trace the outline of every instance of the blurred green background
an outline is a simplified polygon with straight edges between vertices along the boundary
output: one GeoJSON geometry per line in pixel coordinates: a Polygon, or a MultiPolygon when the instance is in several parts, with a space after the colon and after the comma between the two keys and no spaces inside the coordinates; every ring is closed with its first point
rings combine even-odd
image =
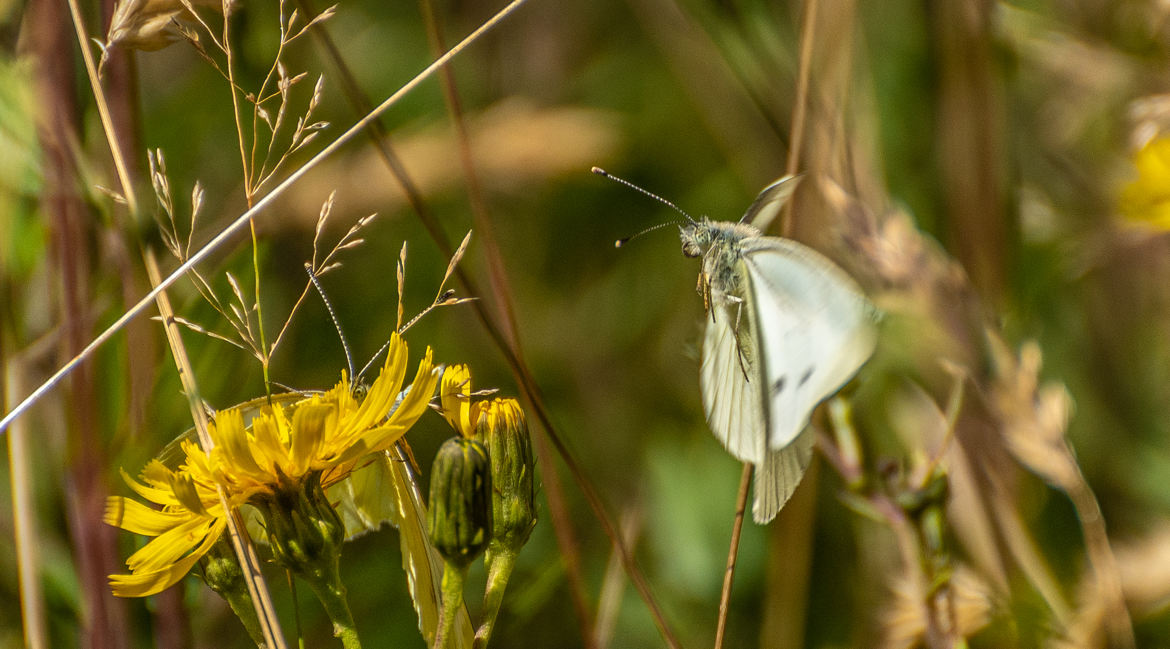
{"type": "MultiPolygon", "coordinates": [[[[971,647],[1126,646],[1107,629],[1076,508],[1034,462],[1012,460],[1011,419],[1000,405],[1007,374],[983,332],[1002,337],[1012,356],[1029,339],[1043,352],[1041,380],[1062,383],[1074,405],[1066,436],[1107,524],[1138,647],[1170,643],[1170,525],[1170,420],[1170,293],[1167,239],[1156,229],[1121,218],[1120,188],[1136,177],[1135,153],[1170,126],[1170,9],[1159,1],[851,2],[531,0],[452,64],[490,231],[475,230],[463,264],[489,314],[510,300],[521,350],[556,429],[615,520],[628,521],[638,562],[683,647],[711,646],[741,467],[707,431],[699,398],[698,351],[704,315],[693,261],[682,257],[671,227],[615,250],[613,241],[676,217],[669,210],[588,172],[596,164],[713,220],[737,220],[759,189],[788,169],[794,127],[803,144],[796,168],[807,176],[796,203],[794,233],[849,268],[888,315],[878,353],[852,386],[870,490],[880,490],[880,466],[921,467],[932,446],[911,423],[945,407],[952,385],[943,360],[967,372],[960,440],[996,505],[972,511],[964,491],[950,500],[947,559],[980,583],[971,647]],[[493,289],[485,241],[497,245],[508,289],[493,289]],[[795,110],[803,59],[808,83],[804,113],[795,110]]],[[[72,259],[89,280],[81,304],[86,341],[146,291],[137,243],[158,241],[152,221],[127,226],[125,209],[94,188],[118,186],[76,42],[54,3],[0,6],[5,57],[0,70],[0,342],[11,406],[68,356],[62,312],[71,309],[60,271],[72,259]],[[71,237],[53,214],[61,187],[81,205],[71,237]],[[73,177],[60,181],[55,150],[76,161],[73,177]]],[[[178,587],[192,634],[164,641],[174,611],[155,601],[117,601],[86,586],[84,575],[117,573],[138,540],[119,532],[115,560],[84,568],[81,528],[97,525],[77,504],[79,489],[127,495],[117,469],[133,473],[191,422],[160,328],[152,321],[103,349],[87,378],[93,401],[59,390],[29,417],[33,503],[52,646],[249,646],[224,605],[194,578],[178,587]],[[101,596],[111,616],[94,630],[89,598],[101,596]]],[[[894,647],[919,643],[921,625],[900,614],[899,577],[907,571],[889,527],[850,508],[839,473],[819,461],[794,501],[770,528],[745,524],[724,647],[894,647]]],[[[328,242],[370,212],[379,215],[323,282],[360,364],[386,340],[396,319],[395,256],[406,241],[406,317],[429,305],[447,263],[368,140],[359,137],[301,181],[257,219],[265,324],[271,337],[300,293],[320,205],[336,190],[328,242]]],[[[118,98],[144,214],[156,212],[145,173],[146,148],[163,150],[179,215],[188,215],[195,181],[207,192],[193,239],[204,242],[246,208],[228,84],[187,42],[156,51],[115,52],[106,81],[118,98]]],[[[544,442],[540,521],[512,579],[493,647],[586,647],[546,497],[553,467],[574,541],[591,625],[610,625],[594,646],[664,646],[646,606],[611,562],[612,547],[563,462],[544,442]]],[[[390,142],[449,241],[473,229],[472,198],[441,83],[432,78],[383,115],[390,142]]],[[[417,4],[354,0],[324,24],[363,93],[377,104],[434,59],[417,4]]],[[[342,561],[358,628],[367,647],[423,647],[403,579],[395,531],[386,528],[347,545],[342,561]]],[[[521,397],[514,375],[470,304],[428,313],[406,336],[416,357],[429,344],[440,362],[470,364],[476,387],[521,397]]],[[[299,389],[332,386],[345,363],[337,335],[320,300],[311,295],[273,359],[272,379],[299,389]]],[[[234,347],[191,333],[185,337],[204,399],[220,408],[264,394],[259,363],[234,347]]],[[[291,94],[299,111],[322,73],[325,91],[314,118],[330,122],[317,141],[291,157],[290,170],[358,117],[319,42],[306,35],[282,56],[290,74],[309,73],[291,94]]],[[[278,37],[272,4],[242,2],[232,20],[240,87],[254,88],[270,67],[278,37]]],[[[0,542],[0,647],[23,645],[15,550],[0,542]]],[[[226,297],[225,270],[251,290],[251,246],[242,235],[200,267],[226,297]]],[[[499,5],[468,1],[434,5],[448,46],[486,20],[499,5]]],[[[302,589],[297,598],[307,646],[335,646],[320,608],[302,589]]],[[[450,428],[431,413],[407,436],[424,468],[450,428]]],[[[217,315],[181,281],[171,293],[180,315],[225,333],[217,315]]],[[[8,478],[0,483],[0,533],[11,540],[15,521],[8,478]]],[[[292,603],[282,577],[268,575],[291,638],[292,603]]],[[[477,568],[468,591],[474,618],[483,577],[477,568]]]]}

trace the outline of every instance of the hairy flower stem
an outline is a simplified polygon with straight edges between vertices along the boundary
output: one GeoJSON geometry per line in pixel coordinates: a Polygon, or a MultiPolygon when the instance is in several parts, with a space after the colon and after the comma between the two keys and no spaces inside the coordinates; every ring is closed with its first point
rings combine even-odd
{"type": "Polygon", "coordinates": [[[260,647],[265,646],[265,636],[252,598],[248,590],[242,569],[226,537],[221,537],[206,555],[200,561],[204,581],[212,590],[224,598],[233,612],[241,622],[252,640],[260,647]]]}
{"type": "Polygon", "coordinates": [[[259,647],[265,646],[265,637],[252,599],[246,589],[240,590],[233,590],[219,593],[227,602],[232,611],[242,623],[251,639],[259,647]]]}
{"type": "Polygon", "coordinates": [[[445,649],[449,643],[448,639],[452,633],[459,608],[463,605],[463,590],[467,569],[467,564],[461,564],[451,561],[445,561],[443,574],[441,583],[442,599],[438,628],[435,638],[433,649],[445,649]]]}
{"type": "Polygon", "coordinates": [[[487,571],[487,586],[484,602],[483,620],[475,635],[473,649],[485,649],[488,645],[503,599],[507,583],[515,565],[516,553],[510,551],[493,548],[489,546],[485,558],[485,564],[487,571]]]}
{"type": "Polygon", "coordinates": [[[324,607],[328,616],[333,624],[334,636],[341,639],[344,649],[361,649],[361,645],[346,598],[346,590],[338,578],[317,580],[307,579],[308,584],[324,607]]]}

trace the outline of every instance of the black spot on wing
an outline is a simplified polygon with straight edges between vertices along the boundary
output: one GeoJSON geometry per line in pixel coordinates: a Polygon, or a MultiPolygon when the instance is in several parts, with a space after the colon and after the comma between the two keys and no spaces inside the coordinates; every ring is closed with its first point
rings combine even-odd
{"type": "Polygon", "coordinates": [[[774,396],[782,392],[785,386],[786,382],[786,375],[783,375],[777,379],[772,386],[771,391],[774,396]]]}
{"type": "Polygon", "coordinates": [[[808,381],[814,373],[814,367],[810,365],[804,372],[799,380],[798,387],[803,387],[808,381]]]}

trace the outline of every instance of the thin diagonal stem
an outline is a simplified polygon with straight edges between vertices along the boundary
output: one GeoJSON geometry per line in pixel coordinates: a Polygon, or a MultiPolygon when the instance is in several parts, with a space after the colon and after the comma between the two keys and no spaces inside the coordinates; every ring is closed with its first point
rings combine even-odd
{"type": "Polygon", "coordinates": [[[81,351],[0,420],[0,435],[6,430],[13,420],[25,413],[28,409],[107,342],[131,320],[140,315],[150,307],[159,294],[201,262],[230,238],[234,236],[257,215],[293,184],[376,120],[379,116],[430,77],[440,68],[522,6],[527,0],[513,0],[490,19],[409,81],[372,111],[294,172],[240,216],[160,282],[139,301],[94,339],[81,351]]]}
{"type": "MultiPolygon", "coordinates": [[[[466,182],[473,218],[485,255],[491,289],[494,296],[502,331],[508,336],[507,342],[520,364],[524,365],[509,284],[501,252],[493,234],[494,229],[472,154],[470,139],[460,97],[452,68],[448,65],[440,73],[441,84],[456,134],[460,161],[466,182]]],[[[565,562],[571,595],[583,642],[587,648],[594,646],[592,630],[592,614],[587,603],[585,582],[581,572],[578,547],[565,502],[559,489],[550,489],[545,492],[552,514],[551,519],[555,527],[558,546],[565,562]]],[[[420,0],[420,8],[434,55],[442,51],[444,46],[440,25],[431,0],[420,0]]],[[[555,470],[551,462],[542,461],[541,471],[547,476],[555,470]]]]}
{"type": "MultiPolygon", "coordinates": [[[[525,399],[525,407],[535,413],[554,448],[566,465],[621,561],[621,565],[645,603],[668,646],[677,648],[681,646],[667,622],[643,574],[624,540],[618,535],[602,501],[552,423],[540,393],[529,370],[482,301],[477,300],[470,303],[485,330],[508,364],[525,399]]],[[[385,128],[377,120],[369,122],[367,134],[406,195],[407,201],[441,253],[448,258],[453,254],[454,248],[424,202],[420,193],[389,145],[385,128]]],[[[326,31],[318,25],[314,30],[323,48],[336,67],[345,94],[359,111],[366,112],[367,101],[326,31]]],[[[467,295],[481,295],[473,279],[459,266],[453,274],[467,295]]],[[[298,0],[306,15],[314,15],[308,0],[298,0]]],[[[548,481],[552,467],[542,461],[542,470],[548,481]]]]}

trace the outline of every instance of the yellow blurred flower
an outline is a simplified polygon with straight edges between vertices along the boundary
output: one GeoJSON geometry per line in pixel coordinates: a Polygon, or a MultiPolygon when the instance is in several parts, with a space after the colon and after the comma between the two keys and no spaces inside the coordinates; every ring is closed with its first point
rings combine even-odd
{"type": "Polygon", "coordinates": [[[333,389],[286,406],[278,402],[263,406],[247,426],[240,408],[218,412],[210,431],[214,447],[208,455],[190,440],[182,442],[183,462],[176,471],[155,460],[143,470],[144,485],[127,477],[127,482],[138,495],[162,508],[155,510],[129,498],[113,497],[107,502],[106,522],[135,533],[156,537],[126,561],[132,574],[110,576],[115,596],[150,596],[178,582],[209,549],[226,526],[224,512],[219,503],[215,485],[222,485],[230,506],[271,501],[276,495],[300,490],[310,478],[324,488],[343,480],[368,455],[388,449],[410,429],[427,407],[438,379],[429,348],[401,402],[394,406],[406,376],[408,351],[406,344],[397,334],[391,341],[383,369],[359,404],[345,375],[333,389]]]}
{"type": "Polygon", "coordinates": [[[1160,137],[1149,140],[1135,155],[1133,161],[1137,172],[1137,178],[1123,187],[1120,194],[1119,206],[1122,216],[1132,222],[1146,225],[1165,230],[1170,230],[1170,137],[1160,137]]]}

